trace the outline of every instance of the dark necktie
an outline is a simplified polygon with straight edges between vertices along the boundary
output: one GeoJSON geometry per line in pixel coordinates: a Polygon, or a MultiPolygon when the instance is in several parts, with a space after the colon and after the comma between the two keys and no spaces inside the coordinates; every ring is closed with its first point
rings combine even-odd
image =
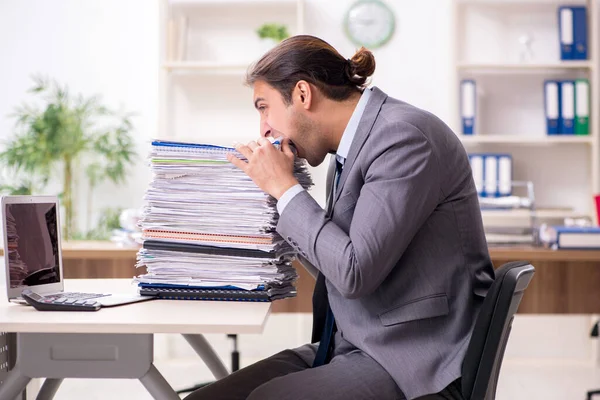
{"type": "MultiPolygon", "coordinates": [[[[332,339],[335,328],[335,320],[328,301],[326,284],[324,275],[320,272],[316,283],[315,293],[320,293],[320,299],[321,303],[318,308],[315,305],[313,300],[314,312],[317,313],[323,313],[323,308],[326,308],[326,315],[323,330],[321,335],[320,342],[312,367],[317,367],[323,365],[329,361],[332,345],[332,339]]],[[[342,171],[342,165],[336,160],[336,170],[330,193],[330,197],[328,203],[328,213],[330,213],[336,191],[339,183],[339,179],[342,171]]]]}

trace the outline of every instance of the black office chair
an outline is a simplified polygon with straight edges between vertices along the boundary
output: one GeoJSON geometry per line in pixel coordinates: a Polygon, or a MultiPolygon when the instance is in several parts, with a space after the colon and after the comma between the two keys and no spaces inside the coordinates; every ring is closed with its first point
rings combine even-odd
{"type": "Polygon", "coordinates": [[[505,350],[511,330],[513,320],[525,290],[529,284],[535,271],[534,267],[524,260],[505,264],[495,271],[496,278],[483,302],[462,366],[462,377],[461,381],[462,393],[465,400],[495,400],[498,379],[505,350]]]}
{"type": "MultiPolygon", "coordinates": [[[[593,337],[598,337],[599,335],[599,329],[600,321],[597,321],[594,325],[590,334],[592,338],[593,337]]],[[[587,392],[587,400],[592,400],[593,396],[598,395],[600,395],[600,389],[595,389],[597,390],[592,390],[587,392]]]]}
{"type": "MultiPolygon", "coordinates": [[[[524,261],[518,261],[505,264],[495,271],[495,280],[488,292],[481,308],[462,366],[462,377],[461,381],[462,395],[465,400],[494,400],[499,375],[504,353],[509,336],[513,320],[525,290],[531,281],[535,270],[533,266],[524,261]]],[[[201,384],[194,388],[181,390],[177,393],[187,392],[205,385],[201,384]]]]}

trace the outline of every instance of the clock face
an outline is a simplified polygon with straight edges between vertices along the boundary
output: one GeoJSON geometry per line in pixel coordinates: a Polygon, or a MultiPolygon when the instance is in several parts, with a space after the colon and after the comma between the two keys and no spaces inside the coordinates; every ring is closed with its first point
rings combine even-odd
{"type": "Polygon", "coordinates": [[[379,47],[387,42],[391,37],[394,31],[395,23],[393,12],[385,4],[378,0],[360,0],[351,6],[348,12],[344,23],[347,34],[351,41],[358,45],[373,48],[379,47]]]}

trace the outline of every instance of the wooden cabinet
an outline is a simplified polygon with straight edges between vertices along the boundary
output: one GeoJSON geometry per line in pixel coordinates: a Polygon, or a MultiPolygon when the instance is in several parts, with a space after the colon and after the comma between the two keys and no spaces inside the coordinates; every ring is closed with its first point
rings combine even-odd
{"type": "Polygon", "coordinates": [[[538,248],[522,247],[520,248],[491,248],[490,253],[494,264],[496,268],[507,262],[521,260],[529,261],[536,269],[535,275],[525,293],[519,308],[518,313],[539,314],[591,314],[600,312],[600,251],[585,250],[562,250],[556,251],[538,248]]]}

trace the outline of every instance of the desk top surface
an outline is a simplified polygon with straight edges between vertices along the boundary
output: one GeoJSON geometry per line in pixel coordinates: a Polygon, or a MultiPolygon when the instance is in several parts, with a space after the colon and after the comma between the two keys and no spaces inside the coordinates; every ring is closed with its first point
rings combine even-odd
{"type": "MultiPolygon", "coordinates": [[[[271,302],[241,302],[177,300],[154,300],[108,308],[102,308],[96,312],[40,312],[31,307],[7,302],[5,293],[0,302],[0,331],[11,332],[52,332],[85,333],[179,333],[197,334],[220,333],[226,334],[243,333],[261,333],[270,312],[271,302]]],[[[66,279],[65,284],[65,291],[109,293],[136,293],[137,289],[130,279],[66,279]]]]}

